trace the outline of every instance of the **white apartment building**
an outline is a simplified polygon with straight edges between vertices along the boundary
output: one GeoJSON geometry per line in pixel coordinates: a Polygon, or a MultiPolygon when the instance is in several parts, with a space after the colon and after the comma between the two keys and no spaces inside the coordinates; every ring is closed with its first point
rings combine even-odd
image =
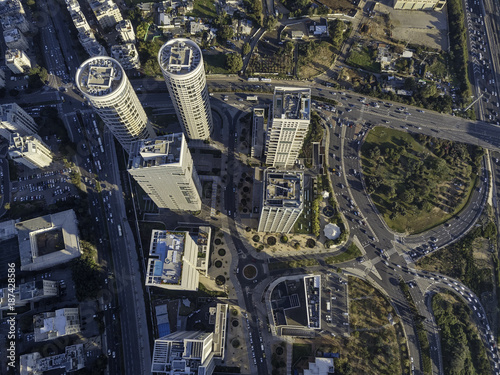
{"type": "Polygon", "coordinates": [[[201,374],[206,375],[211,375],[215,367],[214,357],[212,352],[213,332],[191,331],[178,331],[155,340],[151,371],[154,374],[166,374],[173,375],[180,373],[187,375],[201,374]]]}
{"type": "Polygon", "coordinates": [[[31,169],[44,168],[49,166],[52,162],[52,154],[49,148],[42,140],[39,136],[35,134],[26,136],[20,136],[16,133],[11,135],[10,144],[8,150],[8,152],[10,159],[31,169]]]}
{"type": "Polygon", "coordinates": [[[116,30],[120,33],[120,37],[123,43],[136,43],[136,38],[134,30],[131,22],[129,19],[125,19],[119,22],[118,22],[116,26],[116,30]]]}
{"type": "Polygon", "coordinates": [[[101,27],[105,28],[110,27],[114,27],[118,23],[123,20],[121,13],[117,5],[111,0],[96,0],[94,1],[90,0],[89,3],[101,27]]]}
{"type": "Polygon", "coordinates": [[[293,227],[303,210],[303,172],[280,171],[272,170],[266,170],[264,173],[263,196],[263,200],[258,228],[258,232],[275,233],[289,233],[293,227]]]}
{"type": "Polygon", "coordinates": [[[36,315],[33,316],[34,337],[34,341],[37,342],[55,339],[55,338],[67,335],[75,334],[80,332],[79,308],[65,308],[56,310],[53,312],[48,312],[36,315]]]}
{"type": "Polygon", "coordinates": [[[131,43],[124,44],[116,45],[111,46],[111,56],[118,61],[125,70],[136,69],[140,69],[140,62],[138,53],[135,44],[131,43]]]}
{"type": "Polygon", "coordinates": [[[394,9],[411,10],[441,10],[446,4],[446,0],[394,0],[394,9]]]}
{"type": "Polygon", "coordinates": [[[274,93],[272,108],[269,119],[266,143],[266,164],[279,168],[289,168],[293,166],[297,159],[304,142],[307,132],[309,128],[311,111],[311,90],[308,88],[298,88],[276,87],[274,93]]]}
{"type": "Polygon", "coordinates": [[[67,4],[67,8],[70,13],[77,12],[81,11],[80,10],[80,5],[78,0],[65,0],[66,4],[67,4]]]}
{"type": "Polygon", "coordinates": [[[201,211],[201,184],[183,133],[175,133],[153,139],[141,140],[132,144],[129,155],[128,172],[155,203],[160,208],[167,208],[174,211],[201,211]]]}
{"type": "Polygon", "coordinates": [[[23,50],[15,49],[8,49],[5,54],[5,58],[7,67],[15,74],[22,74],[27,73],[31,69],[32,65],[31,60],[23,50]]]}
{"type": "Polygon", "coordinates": [[[199,280],[199,274],[196,268],[198,252],[198,247],[195,241],[191,237],[188,232],[177,232],[165,230],[153,230],[151,239],[146,279],[145,285],[158,287],[171,290],[195,291],[198,290],[199,280]]]}
{"type": "Polygon", "coordinates": [[[158,61],[161,69],[178,118],[184,132],[188,138],[193,139],[205,140],[209,138],[213,128],[213,123],[208,91],[207,87],[202,54],[198,45],[191,40],[182,38],[172,39],[163,45],[160,50],[158,56],[158,61]]]}
{"type": "Polygon", "coordinates": [[[17,28],[13,28],[13,29],[5,31],[4,32],[4,39],[7,46],[7,48],[12,49],[29,50],[29,45],[27,40],[21,32],[17,28]]]}
{"type": "Polygon", "coordinates": [[[0,106],[0,136],[1,136],[10,141],[11,133],[19,133],[19,135],[23,136],[35,134],[38,130],[38,126],[30,115],[25,112],[17,103],[10,103],[1,105],[0,106]]]}
{"type": "Polygon", "coordinates": [[[72,20],[78,32],[79,33],[83,33],[91,31],[90,25],[88,23],[85,16],[81,10],[77,10],[79,11],[70,11],[72,20]]]}
{"type": "Polygon", "coordinates": [[[82,63],[76,73],[76,85],[99,115],[103,121],[120,143],[126,152],[129,152],[130,145],[135,141],[155,137],[155,133],[149,120],[121,65],[113,58],[102,56],[95,56],[82,63]]]}

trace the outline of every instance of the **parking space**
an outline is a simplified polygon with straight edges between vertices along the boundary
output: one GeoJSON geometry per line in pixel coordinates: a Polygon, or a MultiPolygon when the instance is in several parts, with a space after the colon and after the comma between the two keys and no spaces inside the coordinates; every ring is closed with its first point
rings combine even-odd
{"type": "Polygon", "coordinates": [[[329,331],[332,336],[341,335],[347,335],[349,332],[348,305],[347,290],[347,279],[341,276],[329,272],[325,278],[324,308],[325,313],[323,317],[322,327],[325,332],[329,331]]]}
{"type": "Polygon", "coordinates": [[[12,199],[13,202],[43,201],[48,205],[61,201],[65,201],[69,197],[78,197],[78,193],[77,189],[71,182],[69,168],[63,168],[61,164],[53,163],[61,169],[55,169],[47,171],[35,173],[31,170],[27,169],[21,172],[17,181],[12,182],[12,190],[13,194],[12,199]]]}

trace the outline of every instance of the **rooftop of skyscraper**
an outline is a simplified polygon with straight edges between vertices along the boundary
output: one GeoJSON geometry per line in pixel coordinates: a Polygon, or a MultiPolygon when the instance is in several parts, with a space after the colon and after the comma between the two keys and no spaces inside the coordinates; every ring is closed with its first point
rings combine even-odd
{"type": "Polygon", "coordinates": [[[265,191],[264,206],[281,207],[298,208],[302,205],[303,197],[302,185],[303,177],[303,172],[279,171],[271,171],[265,171],[265,191]]]}
{"type": "Polygon", "coordinates": [[[191,72],[199,65],[202,57],[200,49],[196,43],[188,39],[172,39],[161,48],[159,54],[159,64],[167,72],[175,74],[185,74],[191,72]]]}
{"type": "Polygon", "coordinates": [[[101,96],[109,94],[115,90],[120,85],[122,80],[124,77],[123,69],[117,61],[111,58],[104,56],[98,56],[86,60],[79,68],[76,75],[76,81],[79,88],[84,94],[95,96],[101,96]]]}
{"type": "Polygon", "coordinates": [[[173,232],[162,230],[153,230],[150,248],[150,258],[148,262],[148,269],[147,284],[180,284],[182,269],[186,232],[173,232]]]}
{"type": "Polygon", "coordinates": [[[132,143],[129,161],[129,169],[133,169],[157,166],[174,163],[178,163],[180,160],[181,150],[183,143],[183,133],[177,133],[158,137],[153,139],[142,140],[132,143]]]}
{"type": "Polygon", "coordinates": [[[311,90],[308,88],[292,88],[276,87],[275,89],[273,101],[273,118],[309,120],[310,118],[310,106],[311,90]]]}

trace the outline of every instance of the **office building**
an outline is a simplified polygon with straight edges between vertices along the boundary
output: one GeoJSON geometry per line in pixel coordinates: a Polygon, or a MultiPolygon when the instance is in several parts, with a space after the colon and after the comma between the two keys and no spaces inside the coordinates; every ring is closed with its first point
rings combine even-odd
{"type": "Polygon", "coordinates": [[[8,49],[5,54],[5,58],[7,67],[15,74],[22,74],[27,73],[32,66],[31,61],[24,51],[16,49],[8,49]]]}
{"type": "Polygon", "coordinates": [[[197,291],[199,283],[199,274],[196,268],[198,252],[198,247],[195,241],[191,237],[188,232],[178,232],[163,230],[153,230],[151,240],[147,270],[146,283],[147,286],[154,286],[171,290],[197,291]]]}
{"type": "Polygon", "coordinates": [[[31,135],[36,133],[38,130],[38,126],[30,115],[24,111],[17,103],[1,104],[0,107],[0,136],[10,141],[12,133],[17,133],[21,136],[31,135]]]}
{"type": "Polygon", "coordinates": [[[33,316],[34,336],[34,341],[37,342],[51,340],[63,336],[79,333],[80,331],[80,327],[79,308],[64,308],[49,312],[38,314],[33,316]]]}
{"type": "Polygon", "coordinates": [[[21,32],[16,28],[8,30],[7,30],[3,32],[4,36],[4,39],[8,49],[14,49],[27,50],[29,49],[29,45],[27,40],[21,32]]]}
{"type": "Polygon", "coordinates": [[[120,143],[127,153],[132,142],[137,140],[156,137],[150,122],[121,65],[113,58],[98,55],[87,60],[81,65],[76,73],[76,85],[99,115],[103,121],[120,143]]]}
{"type": "Polygon", "coordinates": [[[411,10],[441,10],[446,4],[446,0],[394,0],[394,9],[411,10]]]}
{"type": "Polygon", "coordinates": [[[52,162],[52,154],[48,146],[43,142],[39,136],[35,134],[22,137],[19,134],[15,133],[11,135],[10,144],[8,150],[8,152],[10,159],[17,163],[21,164],[30,169],[44,168],[49,166],[52,162]]]}
{"type": "Polygon", "coordinates": [[[46,357],[42,357],[39,352],[35,352],[21,355],[19,360],[20,364],[19,375],[42,375],[49,372],[52,374],[68,374],[79,370],[85,367],[85,353],[84,344],[75,344],[77,345],[66,346],[64,353],[46,357]]]}
{"type": "Polygon", "coordinates": [[[135,44],[136,42],[136,38],[134,30],[131,22],[129,19],[125,19],[119,22],[118,22],[116,26],[116,30],[120,33],[120,38],[122,42],[127,43],[131,43],[135,44]]]}
{"type": "Polygon", "coordinates": [[[139,55],[136,48],[135,44],[129,43],[124,44],[116,45],[111,46],[111,56],[118,61],[125,70],[136,69],[140,69],[140,64],[139,55]]]}
{"type": "Polygon", "coordinates": [[[179,38],[170,40],[161,47],[158,56],[158,61],[161,69],[178,118],[184,132],[189,139],[193,139],[204,140],[209,138],[213,127],[213,123],[208,91],[207,87],[202,54],[198,45],[194,42],[188,39],[179,38]]]}
{"type": "Polygon", "coordinates": [[[15,226],[17,232],[19,247],[21,267],[21,271],[36,271],[56,266],[81,256],[81,252],[79,240],[77,220],[74,210],[68,210],[16,223],[15,226]]]}
{"type": "Polygon", "coordinates": [[[271,115],[270,114],[266,143],[266,164],[279,168],[291,168],[296,161],[309,128],[311,110],[310,106],[311,102],[311,90],[307,88],[294,88],[276,87],[274,93],[271,115]]]}
{"type": "Polygon", "coordinates": [[[266,170],[264,173],[264,183],[263,200],[258,228],[258,232],[277,233],[289,233],[292,229],[296,221],[302,212],[303,208],[303,172],[298,172],[284,171],[266,170]]]}
{"type": "Polygon", "coordinates": [[[176,211],[201,211],[201,183],[193,165],[193,161],[183,133],[176,133],[147,140],[141,140],[133,143],[130,149],[128,168],[130,174],[159,208],[166,208],[176,211]]]}

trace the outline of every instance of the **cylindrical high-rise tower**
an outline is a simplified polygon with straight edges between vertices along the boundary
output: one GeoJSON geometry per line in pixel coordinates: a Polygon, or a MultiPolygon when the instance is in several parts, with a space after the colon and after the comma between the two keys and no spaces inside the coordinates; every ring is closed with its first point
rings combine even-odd
{"type": "Polygon", "coordinates": [[[130,145],[134,141],[151,138],[156,136],[151,124],[121,65],[115,59],[105,56],[97,56],[86,60],[79,68],[76,73],[76,83],[78,88],[88,100],[104,122],[126,151],[129,152],[130,145]]]}
{"type": "Polygon", "coordinates": [[[164,44],[159,51],[158,60],[161,69],[178,118],[187,137],[191,139],[209,139],[212,129],[213,123],[205,74],[202,54],[198,45],[189,39],[179,38],[173,39],[164,44]]]}

